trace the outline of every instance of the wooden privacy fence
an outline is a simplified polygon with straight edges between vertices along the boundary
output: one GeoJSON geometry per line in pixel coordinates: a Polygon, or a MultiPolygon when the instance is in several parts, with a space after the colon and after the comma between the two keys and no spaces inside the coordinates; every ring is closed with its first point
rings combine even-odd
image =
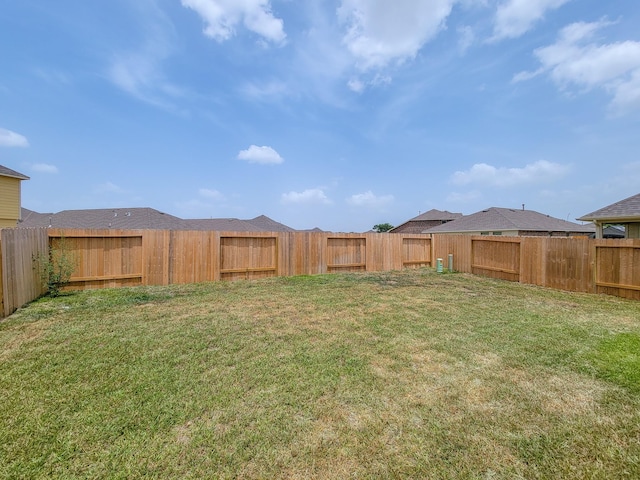
{"type": "Polygon", "coordinates": [[[457,235],[434,235],[432,242],[433,258],[447,258],[449,253],[454,255],[454,269],[458,271],[570,291],[606,294],[640,300],[640,240],[635,239],[615,240],[596,240],[585,238],[467,236],[457,235]]]}
{"type": "Polygon", "coordinates": [[[352,271],[378,271],[400,269],[410,266],[427,266],[431,264],[431,240],[428,235],[337,234],[301,232],[258,233],[203,231],[139,230],[135,231],[50,229],[48,234],[53,245],[63,237],[67,248],[76,253],[76,270],[71,279],[71,288],[88,288],[139,285],[162,285],[224,280],[245,279],[352,271]]]}
{"type": "Polygon", "coordinates": [[[398,270],[409,267],[432,266],[437,258],[443,258],[446,266],[449,253],[453,255],[453,270],[577,292],[602,293],[640,300],[640,240],[592,240],[584,238],[475,236],[387,234],[343,234],[312,232],[291,232],[287,233],[138,230],[3,229],[0,236],[0,317],[6,316],[43,293],[34,257],[48,252],[48,245],[56,247],[62,239],[73,255],[76,267],[71,279],[71,288],[80,289],[144,285],[159,285],[342,272],[398,270]]]}
{"type": "Polygon", "coordinates": [[[40,279],[38,267],[38,258],[42,255],[48,255],[49,242],[47,231],[43,229],[17,229],[0,229],[0,318],[7,316],[21,306],[41,296],[44,292],[40,279]]]}

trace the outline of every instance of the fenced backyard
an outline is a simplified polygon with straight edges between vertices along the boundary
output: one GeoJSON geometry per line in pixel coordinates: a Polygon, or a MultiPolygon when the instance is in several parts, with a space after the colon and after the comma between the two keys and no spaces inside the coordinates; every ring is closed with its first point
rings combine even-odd
{"type": "Polygon", "coordinates": [[[449,255],[453,255],[453,270],[569,291],[606,294],[640,300],[640,240],[594,240],[583,238],[504,237],[397,234],[345,234],[310,232],[289,232],[285,233],[145,230],[2,229],[0,233],[0,317],[7,316],[21,306],[43,294],[36,258],[62,242],[75,259],[75,268],[69,288],[81,290],[85,289],[142,285],[163,285],[343,272],[376,272],[435,265],[436,259],[441,258],[447,266],[449,255]]]}

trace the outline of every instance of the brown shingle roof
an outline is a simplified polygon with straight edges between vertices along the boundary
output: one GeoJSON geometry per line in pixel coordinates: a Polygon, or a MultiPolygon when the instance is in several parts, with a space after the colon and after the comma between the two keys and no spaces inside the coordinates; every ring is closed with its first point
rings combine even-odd
{"type": "Polygon", "coordinates": [[[29,177],[2,165],[0,165],[0,176],[4,176],[8,177],[17,178],[21,180],[28,180],[31,178],[29,177]]]}
{"type": "Polygon", "coordinates": [[[454,213],[446,211],[441,211],[436,209],[432,209],[408,220],[390,230],[390,232],[415,233],[419,233],[430,226],[436,225],[438,223],[445,223],[454,220],[463,216],[461,213],[454,213]]]}
{"type": "Polygon", "coordinates": [[[425,233],[442,233],[488,231],[515,231],[550,232],[572,232],[593,233],[594,226],[577,224],[529,210],[523,210],[493,207],[426,230],[425,233]]]}
{"type": "Polygon", "coordinates": [[[446,211],[441,211],[436,209],[432,209],[409,220],[410,221],[422,221],[441,220],[445,220],[449,221],[454,220],[463,216],[462,213],[454,213],[446,211]]]}
{"type": "Polygon", "coordinates": [[[612,204],[578,218],[577,220],[585,221],[606,220],[616,220],[635,219],[640,218],[640,193],[612,204]]]}

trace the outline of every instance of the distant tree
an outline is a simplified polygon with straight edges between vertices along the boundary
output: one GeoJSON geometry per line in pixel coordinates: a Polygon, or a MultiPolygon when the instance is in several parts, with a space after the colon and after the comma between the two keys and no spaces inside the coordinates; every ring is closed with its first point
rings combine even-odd
{"type": "Polygon", "coordinates": [[[373,226],[373,230],[379,233],[387,232],[392,229],[394,228],[394,226],[388,223],[384,223],[380,224],[377,224],[373,226]]]}

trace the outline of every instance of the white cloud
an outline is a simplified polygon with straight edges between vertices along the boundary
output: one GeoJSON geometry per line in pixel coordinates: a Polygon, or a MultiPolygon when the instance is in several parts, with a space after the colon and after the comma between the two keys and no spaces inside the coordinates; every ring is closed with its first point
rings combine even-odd
{"type": "Polygon", "coordinates": [[[31,166],[31,170],[41,173],[46,173],[53,174],[58,173],[58,169],[56,166],[43,163],[38,163],[31,166]]]}
{"type": "Polygon", "coordinates": [[[499,5],[496,14],[494,28],[494,34],[491,40],[499,40],[505,38],[515,38],[521,36],[532,28],[534,24],[543,18],[546,12],[560,7],[571,0],[506,0],[499,5]]]}
{"type": "Polygon", "coordinates": [[[362,93],[365,87],[365,84],[360,80],[355,78],[348,81],[347,85],[351,91],[355,92],[356,93],[362,93]]]}
{"type": "Polygon", "coordinates": [[[580,22],[569,25],[562,30],[556,43],[536,50],[534,54],[542,65],[535,72],[521,72],[514,76],[513,82],[526,80],[547,72],[560,88],[565,90],[574,85],[585,91],[595,88],[601,88],[613,96],[611,106],[614,111],[621,113],[628,110],[640,108],[640,42],[628,41],[606,44],[599,44],[592,41],[594,34],[612,23],[605,20],[589,23],[580,22]]]}
{"type": "Polygon", "coordinates": [[[359,67],[364,70],[384,67],[393,62],[401,62],[416,56],[419,50],[443,28],[456,0],[431,0],[427,2],[423,0],[342,0],[338,13],[339,21],[346,26],[347,31],[343,39],[348,49],[356,59],[359,67]]]}
{"type": "Polygon", "coordinates": [[[220,192],[219,191],[205,188],[201,188],[197,191],[199,195],[208,199],[218,200],[222,200],[224,199],[224,195],[220,192]]]}
{"type": "Polygon", "coordinates": [[[451,182],[456,185],[465,185],[476,184],[489,187],[511,187],[519,185],[534,183],[553,181],[558,179],[565,175],[569,170],[568,166],[550,162],[544,160],[540,160],[532,164],[527,165],[523,168],[508,168],[502,167],[498,168],[484,163],[476,164],[466,171],[458,171],[453,174],[451,178],[451,182]]]}
{"type": "Polygon", "coordinates": [[[109,181],[108,181],[94,187],[94,193],[101,194],[118,194],[125,193],[123,189],[115,184],[109,181]]]}
{"type": "Polygon", "coordinates": [[[328,204],[332,203],[321,188],[306,189],[302,192],[295,192],[293,191],[288,193],[282,194],[281,199],[282,203],[289,204],[299,204],[303,203],[307,204],[311,203],[320,204],[328,204]]]}
{"type": "Polygon", "coordinates": [[[394,201],[394,195],[387,195],[377,196],[371,191],[366,192],[352,195],[351,197],[347,198],[347,202],[352,206],[365,207],[381,207],[389,204],[394,201]]]}
{"type": "Polygon", "coordinates": [[[279,164],[284,162],[284,159],[272,148],[268,146],[261,146],[251,145],[248,149],[240,151],[237,157],[240,160],[244,160],[250,163],[267,164],[279,164]]]}
{"type": "Polygon", "coordinates": [[[281,44],[287,39],[283,27],[283,21],[272,14],[270,0],[181,0],[182,5],[195,11],[200,15],[205,23],[204,34],[220,42],[228,39],[235,34],[236,26],[241,23],[249,30],[274,43],[281,44]]]}
{"type": "Polygon", "coordinates": [[[28,147],[29,145],[27,138],[17,133],[10,130],[6,129],[0,127],[0,147],[28,147]]]}
{"type": "Polygon", "coordinates": [[[291,96],[291,92],[288,85],[285,82],[276,80],[272,80],[262,84],[258,84],[254,82],[248,82],[239,89],[244,95],[253,99],[263,100],[264,99],[278,99],[287,96],[291,96]]]}

